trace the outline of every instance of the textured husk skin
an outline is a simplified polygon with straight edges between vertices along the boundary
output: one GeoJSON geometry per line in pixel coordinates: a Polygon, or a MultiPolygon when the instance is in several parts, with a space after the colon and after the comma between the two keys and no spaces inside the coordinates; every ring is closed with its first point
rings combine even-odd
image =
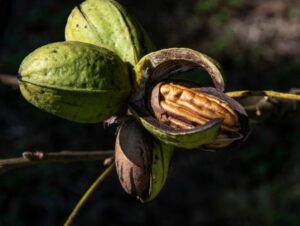
{"type": "Polygon", "coordinates": [[[133,66],[137,63],[140,58],[146,54],[155,50],[155,47],[142,27],[118,2],[111,0],[88,0],[73,9],[68,19],[65,30],[65,40],[86,42],[106,48],[114,52],[125,62],[127,62],[133,66]]]}
{"type": "Polygon", "coordinates": [[[163,143],[158,140],[154,139],[153,154],[152,160],[153,158],[153,160],[151,168],[151,177],[149,195],[143,200],[146,202],[150,201],[157,197],[164,185],[167,179],[169,170],[170,164],[171,163],[174,150],[174,146],[163,143]]]}
{"type": "Polygon", "coordinates": [[[142,202],[152,201],[159,193],[163,187],[167,179],[170,162],[172,158],[174,147],[162,143],[151,136],[147,132],[135,119],[130,119],[123,123],[118,133],[115,146],[115,156],[116,168],[119,180],[123,188],[127,193],[136,197],[142,202]]]}
{"type": "Polygon", "coordinates": [[[131,85],[127,66],[121,60],[117,55],[106,49],[98,47],[94,45],[77,42],[59,42],[46,45],[35,50],[24,59],[19,70],[20,75],[19,80],[20,89],[25,99],[37,107],[58,116],[72,121],[84,123],[93,123],[102,121],[108,118],[117,112],[122,106],[125,100],[129,97],[131,90],[131,85]]]}

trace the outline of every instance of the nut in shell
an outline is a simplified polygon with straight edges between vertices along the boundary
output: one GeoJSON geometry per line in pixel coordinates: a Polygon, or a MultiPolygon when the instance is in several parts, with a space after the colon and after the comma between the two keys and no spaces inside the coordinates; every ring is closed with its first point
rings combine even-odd
{"type": "Polygon", "coordinates": [[[135,94],[131,100],[130,107],[133,114],[143,125],[147,130],[164,143],[184,148],[190,149],[202,147],[215,148],[224,148],[238,141],[242,141],[247,135],[249,131],[249,127],[247,115],[242,106],[237,102],[224,94],[224,82],[220,66],[212,59],[205,55],[190,49],[182,48],[174,48],[170,49],[166,49],[151,53],[142,58],[135,68],[137,84],[139,84],[135,94]],[[191,70],[195,68],[204,68],[208,73],[212,79],[214,87],[201,87],[201,84],[185,80],[178,81],[172,77],[177,72],[191,70]]]}
{"type": "Polygon", "coordinates": [[[222,119],[216,140],[210,144],[205,145],[208,147],[217,148],[226,147],[235,141],[241,139],[242,136],[239,132],[241,129],[238,113],[234,108],[239,104],[233,100],[228,101],[225,95],[213,88],[208,89],[206,88],[194,88],[185,86],[181,84],[171,83],[159,83],[153,88],[149,102],[149,107],[151,110],[153,115],[161,122],[173,128],[180,130],[190,130],[206,124],[210,121],[216,119],[222,119]]]}
{"type": "Polygon", "coordinates": [[[123,124],[120,129],[117,136],[115,148],[115,157],[117,173],[121,184],[123,188],[127,193],[136,197],[143,202],[149,201],[153,199],[158,195],[166,180],[168,173],[169,165],[173,151],[173,147],[165,145],[151,137],[136,120],[130,119],[123,124]]]}

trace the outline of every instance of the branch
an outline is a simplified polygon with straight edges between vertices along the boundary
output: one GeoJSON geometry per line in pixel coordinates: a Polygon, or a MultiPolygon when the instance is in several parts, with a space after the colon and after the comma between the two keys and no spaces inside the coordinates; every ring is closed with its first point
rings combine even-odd
{"type": "Polygon", "coordinates": [[[285,100],[300,101],[300,95],[298,94],[289,93],[285,93],[274,91],[259,91],[247,90],[243,90],[241,91],[237,91],[227,92],[226,94],[230,97],[235,98],[239,98],[253,96],[265,96],[280,99],[285,100]]]}
{"type": "Polygon", "coordinates": [[[0,74],[0,83],[1,83],[5,85],[11,86],[13,88],[17,89],[19,85],[18,82],[17,76],[16,75],[0,74]]]}
{"type": "Polygon", "coordinates": [[[236,98],[239,103],[244,107],[248,114],[249,118],[252,122],[260,122],[272,118],[277,118],[282,116],[287,113],[298,113],[300,109],[300,89],[292,88],[289,93],[283,93],[272,91],[240,91],[226,92],[231,97],[236,98]]]}
{"type": "Polygon", "coordinates": [[[31,166],[32,165],[48,163],[56,163],[61,162],[66,163],[80,161],[93,161],[104,160],[113,156],[114,150],[108,150],[106,151],[71,151],[51,152],[47,153],[38,151],[39,152],[23,152],[22,157],[5,159],[0,160],[0,174],[5,172],[5,171],[19,167],[31,166]]]}

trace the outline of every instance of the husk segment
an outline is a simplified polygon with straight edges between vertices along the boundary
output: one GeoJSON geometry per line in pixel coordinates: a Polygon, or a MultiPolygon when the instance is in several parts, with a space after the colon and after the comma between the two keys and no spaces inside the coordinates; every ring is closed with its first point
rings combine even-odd
{"type": "Polygon", "coordinates": [[[206,145],[207,148],[216,149],[232,146],[246,139],[248,134],[250,130],[248,116],[245,110],[242,105],[235,100],[227,96],[223,93],[212,87],[203,87],[199,88],[196,88],[196,90],[199,90],[213,96],[217,97],[222,100],[227,102],[235,112],[238,116],[240,129],[236,132],[232,132],[228,133],[225,137],[221,136],[217,136],[217,137],[214,142],[208,145],[206,145]]]}
{"type": "Polygon", "coordinates": [[[174,151],[174,147],[163,143],[158,140],[154,140],[153,154],[152,158],[153,160],[151,168],[151,177],[149,193],[148,195],[143,201],[147,202],[152,200],[159,194],[165,183],[167,179],[171,160],[172,160],[173,153],[174,151]]]}
{"type": "Polygon", "coordinates": [[[131,105],[130,109],[133,114],[142,125],[153,135],[164,143],[178,147],[190,149],[197,148],[203,146],[203,145],[212,143],[216,138],[218,134],[219,129],[223,119],[218,119],[212,120],[204,126],[200,126],[194,129],[188,130],[177,130],[170,127],[161,123],[150,114],[149,112],[141,110],[141,108],[136,105],[131,105]]]}
{"type": "Polygon", "coordinates": [[[222,74],[222,70],[218,62],[208,56],[204,54],[191,49],[185,48],[172,48],[168,49],[163,49],[149,54],[144,56],[138,63],[134,68],[135,74],[135,88],[136,94],[133,98],[133,101],[143,98],[145,91],[146,87],[150,87],[159,82],[166,79],[170,78],[174,74],[178,72],[182,72],[191,70],[197,68],[205,69],[211,77],[214,84],[217,90],[224,91],[225,83],[222,74]]]}

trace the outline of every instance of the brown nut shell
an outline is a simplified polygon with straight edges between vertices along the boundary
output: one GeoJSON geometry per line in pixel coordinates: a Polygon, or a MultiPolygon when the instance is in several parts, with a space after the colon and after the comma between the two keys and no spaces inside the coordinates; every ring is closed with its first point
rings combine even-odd
{"type": "Polygon", "coordinates": [[[152,149],[153,145],[151,139],[144,129],[139,124],[136,120],[129,119],[122,125],[118,133],[115,146],[115,154],[116,168],[119,179],[122,186],[127,193],[136,197],[141,200],[148,195],[149,191],[151,176],[152,153],[152,149]]]}

